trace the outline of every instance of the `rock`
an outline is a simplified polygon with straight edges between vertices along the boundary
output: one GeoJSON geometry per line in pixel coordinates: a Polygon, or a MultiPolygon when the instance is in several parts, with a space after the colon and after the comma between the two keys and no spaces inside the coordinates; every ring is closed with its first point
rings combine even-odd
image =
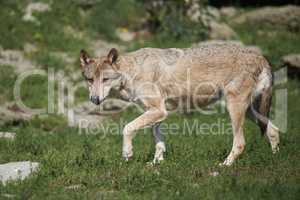
{"type": "Polygon", "coordinates": [[[218,9],[214,7],[210,6],[206,6],[206,7],[201,6],[201,2],[200,2],[197,0],[191,0],[191,1],[187,3],[188,10],[187,8],[186,14],[189,19],[194,22],[200,22],[200,21],[206,24],[212,20],[219,21],[221,17],[220,18],[220,13],[218,9]]]}
{"type": "Polygon", "coordinates": [[[282,58],[283,61],[286,65],[291,66],[292,66],[299,69],[300,71],[300,54],[289,54],[291,55],[287,55],[282,58]]]}
{"type": "Polygon", "coordinates": [[[238,24],[248,23],[251,25],[258,25],[262,27],[269,27],[277,29],[285,29],[291,31],[299,32],[300,30],[300,6],[299,6],[287,5],[289,6],[275,7],[266,7],[253,10],[242,14],[233,19],[232,22],[238,24]]]}
{"type": "Polygon", "coordinates": [[[32,118],[34,115],[35,114],[26,112],[18,107],[14,102],[10,102],[12,103],[7,103],[3,105],[0,106],[0,124],[7,123],[22,121],[26,121],[32,118]]]}
{"type": "Polygon", "coordinates": [[[221,15],[218,9],[214,7],[210,6],[207,6],[206,8],[207,14],[213,17],[213,19],[217,20],[218,22],[221,18],[221,15]]]}
{"type": "MultiPolygon", "coordinates": [[[[71,115],[68,113],[63,113],[70,119],[68,120],[72,120],[70,124],[69,122],[69,126],[76,126],[80,128],[89,128],[87,129],[94,128],[98,128],[101,123],[102,123],[105,118],[106,120],[106,116],[101,115],[100,111],[99,113],[100,107],[93,104],[89,101],[87,101],[82,103],[72,108],[73,112],[73,116],[69,116],[71,115]]],[[[65,109],[66,111],[68,110],[66,109],[65,109]]]]}
{"type": "Polygon", "coordinates": [[[300,54],[289,54],[291,55],[287,55],[282,58],[283,65],[288,67],[288,74],[291,76],[296,76],[300,77],[300,54]]]}
{"type": "Polygon", "coordinates": [[[129,42],[135,39],[136,34],[133,32],[132,32],[125,28],[119,28],[116,30],[116,34],[119,39],[124,42],[129,42]]]}
{"type": "Polygon", "coordinates": [[[80,184],[76,184],[78,185],[72,185],[65,187],[67,190],[78,190],[84,188],[84,185],[80,184]]]}
{"type": "Polygon", "coordinates": [[[40,2],[34,2],[36,3],[32,3],[28,4],[25,10],[25,14],[22,19],[25,21],[31,22],[35,22],[35,23],[39,24],[39,22],[33,15],[34,12],[38,12],[42,13],[43,12],[50,11],[51,9],[49,5],[49,4],[44,3],[40,2]]]}
{"type": "Polygon", "coordinates": [[[11,139],[11,140],[15,139],[16,133],[8,132],[0,132],[0,138],[11,139]]]}
{"type": "Polygon", "coordinates": [[[214,172],[210,172],[209,175],[215,177],[219,175],[220,173],[217,171],[212,171],[214,172]]]}
{"type": "Polygon", "coordinates": [[[189,2],[190,6],[189,4],[189,7],[187,11],[187,15],[191,21],[195,22],[199,22],[199,20],[201,16],[201,10],[200,6],[198,2],[194,0],[194,1],[189,2]]]}
{"type": "Polygon", "coordinates": [[[22,51],[14,50],[3,50],[0,46],[0,65],[9,65],[14,67],[16,73],[19,74],[20,74],[29,70],[32,70],[36,68],[36,67],[30,60],[26,59],[23,52],[22,51]]]}
{"type": "Polygon", "coordinates": [[[125,50],[125,47],[117,44],[111,43],[109,43],[105,41],[101,40],[96,40],[98,41],[93,41],[90,46],[91,46],[94,52],[95,56],[104,56],[108,55],[109,51],[113,48],[115,48],[119,51],[121,51],[121,52],[125,50]]]}
{"type": "Polygon", "coordinates": [[[88,8],[95,5],[96,4],[102,1],[103,0],[72,0],[74,3],[85,8],[88,8]]]}
{"type": "Polygon", "coordinates": [[[23,161],[21,162],[12,162],[0,165],[0,181],[4,184],[5,184],[10,180],[23,180],[27,177],[32,173],[37,171],[40,163],[27,161],[23,161]]]}
{"type": "Polygon", "coordinates": [[[237,38],[237,35],[235,31],[230,27],[227,24],[223,23],[219,23],[215,21],[211,21],[209,24],[209,30],[210,28],[209,34],[209,38],[215,40],[228,40],[237,38]]]}
{"type": "Polygon", "coordinates": [[[235,14],[236,16],[238,12],[236,8],[234,7],[222,7],[220,10],[221,17],[222,16],[227,18],[231,18],[235,16],[235,14]]]}
{"type": "Polygon", "coordinates": [[[34,45],[30,43],[25,43],[24,47],[23,48],[25,53],[29,53],[27,54],[33,53],[38,51],[38,48],[34,45]]]}
{"type": "Polygon", "coordinates": [[[124,101],[119,99],[117,99],[111,98],[113,99],[108,99],[103,102],[102,107],[102,111],[103,109],[102,113],[107,114],[117,113],[120,112],[125,109],[132,104],[129,102],[124,101]]]}
{"type": "Polygon", "coordinates": [[[12,194],[5,193],[1,195],[6,199],[16,199],[17,196],[12,194]]]}

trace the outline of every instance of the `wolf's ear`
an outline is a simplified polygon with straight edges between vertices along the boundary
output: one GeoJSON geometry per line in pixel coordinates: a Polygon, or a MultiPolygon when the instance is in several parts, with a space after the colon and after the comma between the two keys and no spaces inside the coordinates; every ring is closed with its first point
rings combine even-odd
{"type": "Polygon", "coordinates": [[[113,48],[112,48],[109,53],[107,57],[108,60],[110,64],[111,64],[115,63],[118,58],[118,53],[117,49],[113,48]]]}
{"type": "Polygon", "coordinates": [[[83,49],[80,51],[80,56],[81,66],[83,67],[93,62],[93,59],[91,59],[87,52],[83,49]]]}

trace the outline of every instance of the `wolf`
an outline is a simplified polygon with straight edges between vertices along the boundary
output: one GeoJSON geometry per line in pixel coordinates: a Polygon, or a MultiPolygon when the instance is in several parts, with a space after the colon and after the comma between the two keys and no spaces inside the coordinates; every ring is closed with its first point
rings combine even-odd
{"type": "Polygon", "coordinates": [[[262,133],[266,135],[275,154],[279,149],[279,129],[268,119],[271,103],[273,78],[269,62],[260,54],[240,45],[228,43],[208,43],[195,48],[171,48],[167,49],[151,48],[144,48],[120,55],[117,49],[111,49],[106,56],[92,57],[84,50],[80,50],[80,57],[82,73],[88,84],[90,101],[97,105],[103,102],[112,89],[119,91],[127,100],[140,103],[143,107],[145,112],[124,127],[123,132],[123,144],[122,155],[127,160],[133,156],[133,150],[132,141],[137,130],[145,127],[152,126],[156,144],[156,149],[153,162],[157,163],[163,160],[166,149],[160,129],[160,124],[168,115],[166,104],[167,99],[173,99],[177,101],[183,100],[202,107],[210,104],[223,97],[231,120],[233,133],[233,144],[230,153],[221,165],[230,166],[243,151],[245,146],[243,126],[246,116],[258,124],[262,133]]]}

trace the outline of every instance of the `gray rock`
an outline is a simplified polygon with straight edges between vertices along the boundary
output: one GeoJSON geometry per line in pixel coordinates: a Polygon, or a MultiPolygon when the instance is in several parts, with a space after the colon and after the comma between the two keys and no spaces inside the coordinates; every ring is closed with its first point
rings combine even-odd
{"type": "Polygon", "coordinates": [[[234,7],[222,7],[220,10],[220,12],[221,16],[228,17],[226,18],[231,18],[235,16],[236,14],[237,16],[238,10],[234,7]]]}
{"type": "Polygon", "coordinates": [[[29,43],[25,43],[23,48],[25,53],[29,53],[27,54],[33,53],[38,51],[38,48],[33,44],[29,43]]]}
{"type": "Polygon", "coordinates": [[[104,56],[108,55],[108,54],[110,50],[110,49],[115,48],[119,51],[124,51],[125,49],[125,47],[117,44],[111,43],[109,43],[105,41],[101,40],[96,40],[98,41],[92,41],[90,46],[91,46],[94,51],[95,56],[104,56]]]}
{"type": "Polygon", "coordinates": [[[216,8],[211,6],[207,6],[206,8],[207,12],[207,14],[213,17],[214,19],[219,21],[221,19],[221,15],[219,10],[216,8]]]}
{"type": "Polygon", "coordinates": [[[202,2],[200,2],[196,0],[191,0],[188,5],[189,5],[187,11],[187,16],[191,21],[196,22],[200,22],[200,21],[205,24],[207,24],[211,21],[219,21],[221,17],[219,10],[217,8],[210,6],[203,7],[201,3],[202,2]]]}
{"type": "Polygon", "coordinates": [[[267,7],[256,9],[255,10],[244,13],[236,17],[231,21],[234,23],[239,24],[248,23],[254,25],[258,25],[264,27],[270,27],[278,29],[284,29],[292,31],[300,31],[300,6],[296,6],[288,5],[289,6],[275,7],[267,7]]]}
{"type": "Polygon", "coordinates": [[[288,67],[288,72],[289,76],[296,76],[300,77],[300,54],[289,54],[291,55],[287,55],[282,58],[283,65],[287,67],[288,67]]]}
{"type": "Polygon", "coordinates": [[[129,42],[135,39],[136,35],[136,33],[135,33],[123,28],[120,28],[116,30],[116,34],[119,39],[124,42],[129,42]]]}
{"type": "Polygon", "coordinates": [[[72,0],[74,3],[83,7],[90,7],[102,1],[103,0],[72,0]]]}
{"type": "Polygon", "coordinates": [[[69,109],[65,108],[66,113],[63,114],[68,118],[69,122],[69,126],[78,127],[81,129],[88,128],[88,129],[93,128],[98,128],[99,126],[107,117],[102,115],[100,111],[100,107],[93,104],[89,101],[85,101],[87,102],[80,103],[80,104],[69,109]],[[70,116],[70,114],[71,109],[72,110],[71,114],[70,116]]]}
{"type": "Polygon", "coordinates": [[[190,4],[188,9],[187,11],[187,15],[191,21],[195,22],[199,22],[199,20],[201,16],[201,8],[198,2],[194,0],[188,3],[190,4]]]}
{"type": "Polygon", "coordinates": [[[16,199],[17,196],[13,194],[3,193],[5,194],[2,194],[3,197],[7,199],[16,199]]]}
{"type": "Polygon", "coordinates": [[[14,102],[10,102],[12,103],[7,103],[1,106],[0,107],[0,124],[11,122],[22,121],[26,121],[32,118],[34,115],[33,113],[29,113],[24,111],[17,106],[14,102]]]}
{"type": "Polygon", "coordinates": [[[283,61],[285,65],[297,68],[300,70],[300,54],[289,54],[291,55],[287,55],[282,58],[282,62],[283,61]]]}
{"type": "Polygon", "coordinates": [[[0,165],[0,181],[4,184],[5,184],[10,180],[23,180],[27,177],[32,173],[37,171],[40,163],[27,161],[23,161],[21,162],[12,162],[0,165]]]}
{"type": "Polygon", "coordinates": [[[237,34],[236,33],[231,27],[224,23],[219,23],[215,21],[211,21],[209,24],[209,30],[210,28],[209,34],[209,38],[215,40],[229,40],[237,38],[237,34]]]}
{"type": "Polygon", "coordinates": [[[49,4],[44,3],[40,2],[34,2],[36,3],[32,3],[28,4],[25,10],[25,14],[22,19],[25,21],[34,22],[38,24],[39,24],[39,22],[33,15],[34,12],[38,12],[42,13],[43,12],[50,11],[51,9],[49,5],[49,4]]]}
{"type": "Polygon", "coordinates": [[[14,67],[16,73],[19,74],[29,70],[35,69],[36,67],[30,60],[26,59],[23,52],[22,51],[14,50],[3,50],[0,46],[0,65],[9,65],[13,67],[14,67]]]}
{"type": "Polygon", "coordinates": [[[0,132],[0,138],[11,139],[11,140],[15,139],[16,133],[8,132],[0,132]]]}
{"type": "Polygon", "coordinates": [[[113,99],[108,99],[104,101],[102,106],[101,106],[103,110],[103,113],[109,114],[113,113],[117,113],[120,112],[125,109],[132,104],[129,102],[124,101],[119,99],[115,99],[111,98],[113,99]]]}

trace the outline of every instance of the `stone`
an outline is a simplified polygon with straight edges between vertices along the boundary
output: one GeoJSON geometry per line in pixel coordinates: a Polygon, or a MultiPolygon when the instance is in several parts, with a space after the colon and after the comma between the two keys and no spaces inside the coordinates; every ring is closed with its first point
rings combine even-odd
{"type": "Polygon", "coordinates": [[[134,40],[136,35],[134,32],[132,32],[125,28],[119,28],[116,30],[116,34],[119,39],[124,42],[129,42],[134,40]]]}
{"type": "Polygon", "coordinates": [[[219,21],[221,19],[221,15],[218,9],[214,7],[210,6],[208,6],[206,7],[207,13],[208,15],[212,16],[215,20],[219,21]]]}
{"type": "Polygon", "coordinates": [[[127,108],[127,107],[131,105],[131,103],[126,101],[120,100],[122,99],[118,99],[110,98],[112,99],[108,99],[104,101],[102,106],[103,110],[104,113],[108,114],[117,113],[122,111],[127,108]]]}
{"type": "Polygon", "coordinates": [[[23,161],[21,162],[12,162],[4,164],[0,164],[0,181],[5,185],[8,181],[13,180],[11,181],[18,180],[23,180],[31,174],[37,171],[39,167],[39,163],[35,162],[27,161],[23,161]]]}
{"type": "Polygon", "coordinates": [[[300,77],[300,54],[289,54],[291,55],[287,55],[282,58],[283,65],[287,67],[288,67],[288,72],[289,76],[296,76],[300,77]]]}
{"type": "Polygon", "coordinates": [[[5,50],[0,47],[0,65],[9,65],[13,67],[14,67],[16,73],[19,74],[20,74],[27,71],[35,69],[36,67],[30,60],[26,59],[23,52],[18,50],[5,50]]]}
{"type": "Polygon", "coordinates": [[[22,121],[26,121],[30,119],[35,115],[32,113],[27,112],[18,107],[14,102],[9,102],[2,105],[0,107],[0,124],[15,122],[22,121]]]}
{"type": "Polygon", "coordinates": [[[102,1],[103,0],[72,0],[74,3],[80,6],[87,8],[93,6],[98,3],[102,1]]]}
{"type": "Polygon", "coordinates": [[[16,133],[8,132],[0,132],[0,140],[2,138],[6,139],[10,139],[11,140],[15,139],[16,135],[16,133]]]}
{"type": "Polygon", "coordinates": [[[224,23],[220,23],[215,21],[211,21],[209,24],[209,30],[210,28],[209,34],[209,38],[215,40],[229,40],[237,38],[237,34],[236,33],[231,27],[224,23]]]}
{"type": "Polygon", "coordinates": [[[231,7],[232,6],[228,7],[222,7],[220,10],[221,17],[222,16],[227,18],[231,18],[235,16],[235,14],[236,16],[238,12],[236,8],[235,7],[231,7]]]}
{"type": "Polygon", "coordinates": [[[282,62],[283,61],[285,65],[294,67],[299,69],[300,71],[300,54],[289,54],[291,55],[287,55],[282,58],[282,62]]]}
{"type": "Polygon", "coordinates": [[[25,10],[25,14],[22,19],[25,21],[32,22],[34,22],[38,24],[40,23],[33,15],[34,12],[38,12],[42,13],[48,11],[52,10],[51,9],[49,5],[49,4],[44,3],[40,2],[36,2],[32,3],[29,3],[26,8],[25,10]]]}
{"type": "Polygon", "coordinates": [[[104,56],[108,55],[109,51],[113,48],[115,48],[119,51],[121,52],[125,50],[125,47],[114,43],[110,43],[102,40],[98,40],[96,41],[92,41],[90,46],[94,52],[95,56],[104,56]]]}
{"type": "Polygon", "coordinates": [[[25,43],[23,48],[25,53],[29,53],[27,54],[33,53],[38,51],[38,48],[34,45],[30,43],[25,43]]]}
{"type": "Polygon", "coordinates": [[[299,32],[300,30],[300,6],[288,5],[287,6],[275,7],[266,7],[260,8],[244,13],[241,14],[232,19],[233,24],[234,23],[239,24],[247,23],[251,25],[258,25],[262,27],[269,27],[274,28],[279,30],[283,29],[291,31],[299,32]]]}

